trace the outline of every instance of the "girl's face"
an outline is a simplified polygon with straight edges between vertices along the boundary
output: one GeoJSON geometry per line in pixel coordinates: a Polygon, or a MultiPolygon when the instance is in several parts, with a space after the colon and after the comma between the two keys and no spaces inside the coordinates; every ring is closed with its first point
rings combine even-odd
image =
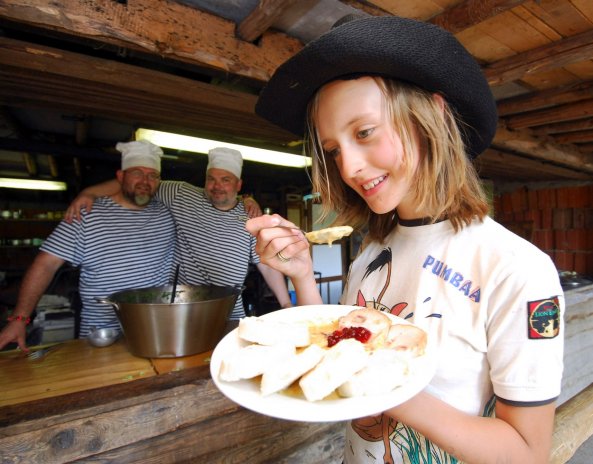
{"type": "MultiPolygon", "coordinates": [[[[374,213],[383,214],[397,209],[399,217],[403,219],[414,219],[422,216],[421,212],[417,211],[410,187],[412,180],[404,166],[403,145],[385,111],[384,96],[374,79],[370,77],[363,77],[352,80],[338,80],[325,85],[320,91],[315,122],[326,157],[335,161],[343,181],[361,196],[374,213]]],[[[410,172],[414,172],[418,161],[418,153],[411,153],[407,158],[413,165],[410,172]]]]}

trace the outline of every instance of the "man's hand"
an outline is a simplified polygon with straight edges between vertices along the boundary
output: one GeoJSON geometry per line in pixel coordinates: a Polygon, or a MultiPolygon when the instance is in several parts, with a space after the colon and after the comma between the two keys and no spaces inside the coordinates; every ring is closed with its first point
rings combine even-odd
{"type": "Polygon", "coordinates": [[[253,218],[261,216],[263,214],[259,204],[257,202],[253,197],[243,197],[243,201],[246,212],[249,218],[253,218]]]}
{"type": "Polygon", "coordinates": [[[29,350],[26,345],[26,324],[20,320],[16,320],[9,323],[0,333],[0,350],[9,343],[12,342],[16,342],[19,348],[25,352],[28,352],[29,350]]]}
{"type": "Polygon", "coordinates": [[[81,221],[81,210],[85,209],[88,214],[92,210],[92,206],[96,197],[93,195],[81,193],[73,200],[66,211],[64,218],[69,224],[74,220],[81,221]]]}

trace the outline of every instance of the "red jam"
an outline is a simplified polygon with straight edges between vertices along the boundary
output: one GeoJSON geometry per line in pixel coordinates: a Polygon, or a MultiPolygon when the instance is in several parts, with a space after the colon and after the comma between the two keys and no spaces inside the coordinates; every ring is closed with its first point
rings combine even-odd
{"type": "Polygon", "coordinates": [[[328,347],[331,347],[337,344],[341,340],[353,338],[362,343],[366,343],[371,337],[371,332],[367,329],[363,327],[345,327],[345,328],[336,330],[331,334],[327,338],[328,347]]]}

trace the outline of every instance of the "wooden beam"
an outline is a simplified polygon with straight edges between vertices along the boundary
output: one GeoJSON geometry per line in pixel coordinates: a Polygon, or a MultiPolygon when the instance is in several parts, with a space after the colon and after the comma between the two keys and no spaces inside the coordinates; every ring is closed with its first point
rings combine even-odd
{"type": "Polygon", "coordinates": [[[593,81],[587,81],[568,86],[531,93],[498,101],[497,108],[499,116],[504,116],[531,111],[556,105],[577,102],[586,99],[590,99],[593,94],[593,81]]]}
{"type": "Polygon", "coordinates": [[[575,62],[590,60],[593,55],[593,29],[562,40],[558,41],[500,60],[485,67],[484,73],[490,85],[494,86],[518,80],[527,75],[547,71],[565,66],[575,62]]]}
{"type": "Polygon", "coordinates": [[[582,143],[593,142],[593,130],[588,130],[590,131],[585,131],[573,132],[566,134],[562,135],[558,135],[552,136],[554,140],[558,143],[582,143]]]}
{"type": "Polygon", "coordinates": [[[558,408],[556,412],[551,454],[549,464],[564,464],[573,456],[576,451],[589,437],[593,436],[593,422],[590,417],[593,417],[593,384],[579,394],[575,396],[558,408]]]}
{"type": "Polygon", "coordinates": [[[573,132],[591,129],[593,129],[593,118],[589,118],[587,119],[583,119],[571,121],[548,124],[535,127],[531,129],[532,134],[537,135],[551,135],[561,133],[573,132]]]}
{"type": "Polygon", "coordinates": [[[454,34],[469,28],[488,19],[526,2],[528,0],[466,0],[449,8],[442,13],[431,18],[430,22],[445,29],[454,34]]]}
{"type": "Polygon", "coordinates": [[[593,98],[569,104],[561,105],[549,108],[508,117],[504,118],[506,124],[509,129],[519,129],[553,123],[563,122],[571,120],[576,120],[593,117],[593,98]]]}
{"type": "Polygon", "coordinates": [[[569,146],[556,144],[546,138],[535,137],[524,131],[512,131],[499,125],[491,147],[505,152],[509,152],[521,154],[543,161],[577,170],[590,175],[593,174],[593,160],[588,156],[575,148],[569,146]]]}
{"type": "Polygon", "coordinates": [[[237,36],[241,39],[248,42],[253,42],[265,32],[282,14],[294,4],[296,0],[260,0],[256,7],[237,27],[237,36]]]}
{"type": "Polygon", "coordinates": [[[528,182],[557,181],[558,179],[573,180],[592,180],[593,174],[580,172],[576,170],[546,162],[537,160],[530,157],[500,150],[491,148],[487,150],[476,159],[474,163],[479,174],[483,178],[508,182],[515,181],[528,182]]]}
{"type": "Polygon", "coordinates": [[[167,130],[199,131],[204,135],[264,141],[281,144],[294,140],[294,136],[259,117],[254,112],[256,96],[157,71],[13,40],[0,37],[0,101],[17,106],[38,105],[64,109],[77,113],[94,114],[134,123],[160,127],[167,130]]]}
{"type": "Polygon", "coordinates": [[[12,0],[8,2],[0,2],[0,16],[5,20],[64,34],[84,40],[96,41],[192,65],[241,76],[265,83],[277,67],[302,48],[301,42],[280,32],[267,31],[257,45],[236,38],[233,22],[177,2],[158,0],[136,0],[124,3],[107,0],[59,0],[43,2],[36,0],[12,0]]]}

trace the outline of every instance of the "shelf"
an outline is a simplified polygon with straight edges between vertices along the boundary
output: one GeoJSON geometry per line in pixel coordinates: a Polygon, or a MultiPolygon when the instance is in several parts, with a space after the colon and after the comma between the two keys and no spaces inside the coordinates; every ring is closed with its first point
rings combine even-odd
{"type": "Polygon", "coordinates": [[[0,219],[0,224],[3,223],[9,223],[36,222],[44,222],[57,223],[61,221],[63,219],[51,219],[31,218],[20,218],[16,219],[0,219]]]}

